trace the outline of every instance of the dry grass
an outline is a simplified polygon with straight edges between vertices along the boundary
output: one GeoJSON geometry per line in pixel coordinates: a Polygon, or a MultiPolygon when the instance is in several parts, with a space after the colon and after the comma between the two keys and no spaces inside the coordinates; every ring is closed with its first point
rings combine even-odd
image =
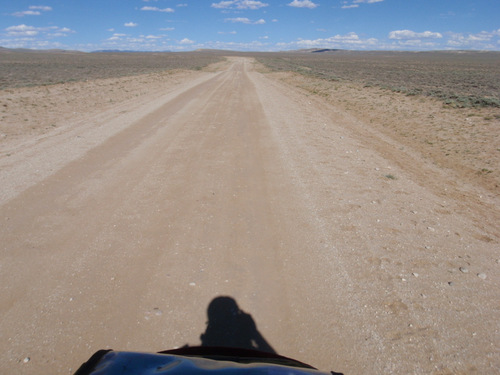
{"type": "Polygon", "coordinates": [[[500,53],[494,52],[361,52],[338,51],[337,52],[319,53],[258,54],[258,60],[273,71],[292,71],[305,75],[330,81],[356,82],[369,87],[373,86],[408,95],[422,95],[437,98],[454,107],[500,107],[500,53]]]}
{"type": "Polygon", "coordinates": [[[199,70],[222,59],[222,57],[213,54],[193,52],[185,53],[88,53],[61,51],[54,52],[32,51],[23,51],[0,49],[0,89],[19,87],[50,85],[60,83],[122,77],[180,69],[199,70]]]}

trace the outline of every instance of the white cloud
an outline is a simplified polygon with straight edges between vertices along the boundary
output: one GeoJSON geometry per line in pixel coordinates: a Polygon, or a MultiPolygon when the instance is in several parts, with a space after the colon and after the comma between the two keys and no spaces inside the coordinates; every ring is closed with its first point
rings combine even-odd
{"type": "Polygon", "coordinates": [[[428,31],[420,32],[416,32],[409,30],[397,30],[389,32],[389,39],[402,40],[406,40],[429,39],[438,39],[443,37],[441,33],[428,31]]]}
{"type": "Polygon", "coordinates": [[[29,6],[29,9],[32,10],[51,11],[52,9],[52,7],[48,6],[29,6]]]}
{"type": "Polygon", "coordinates": [[[234,5],[235,1],[222,1],[218,3],[213,3],[212,2],[211,7],[218,9],[228,9],[232,7],[234,5]]]}
{"type": "Polygon", "coordinates": [[[44,32],[47,31],[47,36],[52,37],[65,37],[69,34],[75,33],[76,32],[66,27],[62,27],[62,28],[55,26],[50,26],[52,27],[44,28],[40,28],[40,30],[44,32]]]}
{"type": "Polygon", "coordinates": [[[258,25],[256,24],[264,24],[267,22],[263,19],[260,19],[256,21],[252,21],[248,18],[244,17],[238,17],[234,18],[227,18],[226,17],[225,22],[237,23],[250,24],[258,25]]]}
{"type": "Polygon", "coordinates": [[[69,49],[69,47],[55,41],[38,40],[31,38],[21,38],[19,39],[0,39],[0,45],[6,48],[20,48],[41,49],[69,49]]]}
{"type": "Polygon", "coordinates": [[[170,8],[165,8],[161,9],[157,7],[145,6],[140,9],[143,11],[149,11],[162,12],[171,13],[175,12],[174,9],[170,8]]]}
{"type": "Polygon", "coordinates": [[[29,10],[25,11],[22,11],[13,13],[12,15],[18,17],[28,16],[33,15],[41,15],[41,12],[37,11],[29,10]]]}
{"type": "Polygon", "coordinates": [[[267,7],[269,5],[266,3],[264,3],[260,1],[246,0],[242,0],[238,2],[237,7],[239,9],[248,9],[255,10],[263,7],[267,7]]]}
{"type": "Polygon", "coordinates": [[[116,33],[114,33],[111,37],[106,40],[110,40],[109,41],[119,40],[124,37],[126,37],[126,34],[116,33]]]}
{"type": "Polygon", "coordinates": [[[349,9],[358,8],[359,6],[359,4],[371,4],[378,3],[383,1],[385,0],[352,0],[352,4],[348,1],[343,1],[342,9],[349,9]]]}
{"type": "Polygon", "coordinates": [[[11,26],[5,29],[6,30],[8,35],[10,36],[14,36],[18,37],[23,36],[30,37],[38,35],[41,29],[23,24],[15,26],[11,26]]]}
{"type": "Polygon", "coordinates": [[[47,6],[29,6],[28,8],[29,10],[15,12],[11,15],[18,17],[31,16],[38,16],[42,14],[41,12],[51,11],[52,9],[51,7],[47,6]]]}
{"type": "Polygon", "coordinates": [[[298,39],[297,41],[290,43],[279,43],[277,46],[283,49],[297,49],[320,48],[343,49],[372,49],[376,47],[379,41],[376,38],[362,39],[354,32],[343,35],[337,35],[326,38],[321,38],[312,40],[306,39],[298,39]]]}
{"type": "Polygon", "coordinates": [[[22,25],[11,26],[5,29],[7,36],[14,38],[33,38],[40,35],[41,36],[48,38],[62,37],[69,36],[67,35],[76,32],[66,27],[51,26],[49,27],[37,27],[20,24],[22,25]]]}
{"type": "Polygon", "coordinates": [[[168,28],[160,28],[161,31],[172,31],[176,29],[174,27],[170,27],[168,28]]]}
{"type": "Polygon", "coordinates": [[[69,33],[74,33],[74,31],[65,31],[64,30],[57,32],[48,34],[48,36],[53,37],[67,37],[69,33]]]}
{"type": "Polygon", "coordinates": [[[186,45],[194,44],[195,42],[187,38],[182,39],[180,42],[179,40],[179,44],[186,45]]]}
{"type": "Polygon", "coordinates": [[[59,32],[64,33],[72,33],[76,32],[66,27],[62,27],[64,28],[59,29],[59,32]]]}
{"type": "Polygon", "coordinates": [[[243,17],[238,17],[236,18],[227,18],[226,17],[225,22],[238,23],[251,24],[251,22],[249,18],[243,17]]]}
{"type": "Polygon", "coordinates": [[[477,33],[473,34],[453,33],[448,33],[449,37],[447,43],[449,47],[456,48],[469,48],[481,50],[486,49],[494,49],[494,45],[496,42],[497,46],[500,42],[500,29],[489,32],[484,31],[477,33]]]}
{"type": "Polygon", "coordinates": [[[287,4],[288,6],[300,8],[306,8],[313,9],[319,6],[318,4],[314,3],[310,0],[293,0],[291,3],[287,4]]]}
{"type": "Polygon", "coordinates": [[[263,7],[267,7],[269,4],[254,0],[231,0],[229,1],[221,1],[218,3],[211,3],[211,7],[218,9],[237,9],[241,10],[246,9],[255,10],[259,9],[263,7]]]}
{"type": "Polygon", "coordinates": [[[124,26],[127,27],[134,27],[138,26],[138,24],[133,22],[127,22],[129,23],[125,23],[124,26]]]}
{"type": "Polygon", "coordinates": [[[121,40],[128,35],[126,34],[118,33],[114,33],[111,37],[106,40],[111,41],[116,41],[121,40]]]}
{"type": "Polygon", "coordinates": [[[408,40],[401,40],[396,43],[398,44],[393,45],[393,49],[402,49],[421,50],[425,50],[440,49],[440,43],[433,41],[417,39],[410,39],[408,40]]]}

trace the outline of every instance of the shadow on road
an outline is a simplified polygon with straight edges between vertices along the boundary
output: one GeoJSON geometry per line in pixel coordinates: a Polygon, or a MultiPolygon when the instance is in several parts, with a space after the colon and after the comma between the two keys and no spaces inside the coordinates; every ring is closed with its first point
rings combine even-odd
{"type": "MultiPolygon", "coordinates": [[[[314,367],[296,360],[278,355],[259,332],[251,315],[241,310],[233,298],[226,296],[213,298],[207,309],[208,320],[206,330],[201,336],[201,346],[191,347],[187,345],[181,348],[162,351],[157,353],[117,352],[110,350],[101,350],[97,352],[76,371],[75,375],[108,374],[151,374],[156,373],[167,374],[234,374],[265,373],[305,375],[328,373],[317,371],[314,367]],[[175,357],[158,356],[158,354],[164,354],[175,357]]],[[[344,375],[332,371],[329,375],[344,375]]]]}
{"type": "Polygon", "coordinates": [[[277,353],[259,332],[251,315],[246,313],[240,309],[236,302],[232,297],[224,296],[213,298],[207,309],[208,322],[205,332],[200,336],[201,340],[201,346],[210,347],[229,347],[263,351],[270,353],[277,353]]]}
{"type": "MultiPolygon", "coordinates": [[[[317,370],[313,367],[300,361],[279,355],[264,338],[258,330],[256,324],[251,315],[240,309],[234,298],[227,296],[220,296],[213,299],[208,306],[207,311],[208,320],[205,332],[200,335],[201,346],[192,346],[186,345],[182,348],[164,351],[159,353],[192,357],[199,357],[221,361],[235,362],[245,364],[255,363],[280,365],[299,369],[292,373],[303,373],[300,369],[308,369],[317,370]]],[[[342,375],[344,374],[331,371],[330,375],[342,375]]]]}

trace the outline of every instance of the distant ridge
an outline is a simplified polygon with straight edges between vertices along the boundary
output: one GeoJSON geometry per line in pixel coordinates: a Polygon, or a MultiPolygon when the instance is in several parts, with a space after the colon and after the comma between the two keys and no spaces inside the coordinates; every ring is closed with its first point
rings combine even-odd
{"type": "Polygon", "coordinates": [[[316,48],[313,48],[309,49],[303,49],[292,51],[289,52],[308,53],[328,53],[335,52],[346,51],[342,49],[337,49],[321,48],[323,49],[316,48]]]}
{"type": "Polygon", "coordinates": [[[93,53],[170,53],[173,52],[168,50],[166,51],[149,51],[129,50],[97,50],[95,51],[90,52],[93,53]]]}
{"type": "Polygon", "coordinates": [[[343,51],[340,49],[319,49],[311,51],[311,53],[321,53],[330,52],[334,52],[343,51]]]}

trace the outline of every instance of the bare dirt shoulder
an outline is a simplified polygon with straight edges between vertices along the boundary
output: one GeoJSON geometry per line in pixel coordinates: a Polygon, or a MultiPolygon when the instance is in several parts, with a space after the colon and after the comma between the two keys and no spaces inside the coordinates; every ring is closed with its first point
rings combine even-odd
{"type": "Polygon", "coordinates": [[[355,83],[330,82],[293,73],[269,73],[270,76],[292,87],[301,89],[310,100],[332,106],[348,120],[348,128],[366,143],[369,144],[385,156],[414,174],[418,182],[444,198],[453,199],[461,203],[465,210],[474,210],[478,215],[478,222],[486,221],[497,240],[500,234],[496,229],[496,223],[500,218],[495,203],[499,196],[500,186],[500,112],[499,108],[453,108],[445,106],[442,102],[434,99],[417,96],[410,96],[377,88],[363,86],[355,83]],[[422,160],[416,164],[411,161],[416,159],[422,160]]]}

